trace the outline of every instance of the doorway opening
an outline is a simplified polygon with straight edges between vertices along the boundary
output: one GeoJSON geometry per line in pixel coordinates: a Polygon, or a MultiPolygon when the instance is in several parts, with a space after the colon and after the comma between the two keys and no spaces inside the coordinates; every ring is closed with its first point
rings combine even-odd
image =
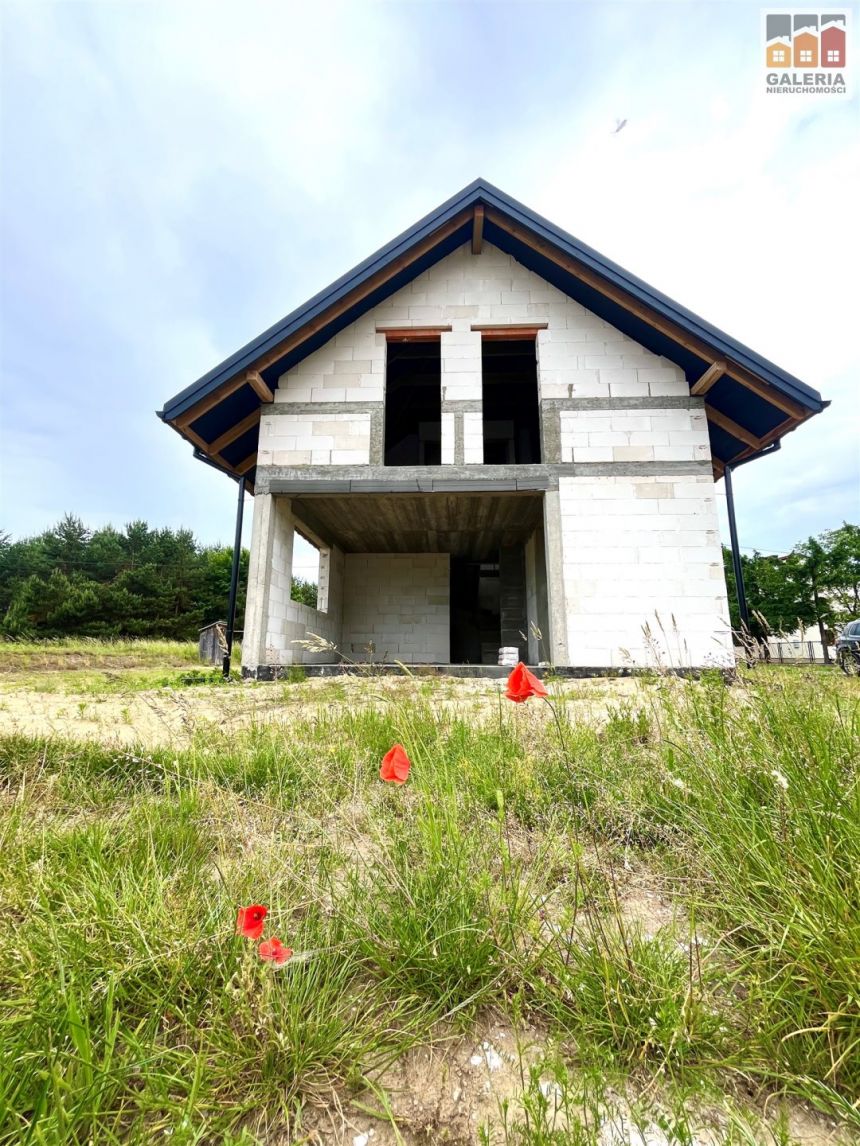
{"type": "Polygon", "coordinates": [[[432,340],[412,342],[389,340],[387,346],[385,413],[384,465],[390,466],[441,465],[441,343],[438,337],[432,340]]]}
{"type": "Polygon", "coordinates": [[[484,338],[482,342],[482,376],[484,464],[535,464],[541,462],[536,350],[535,339],[496,339],[484,338]]]}
{"type": "Polygon", "coordinates": [[[450,623],[450,650],[451,664],[496,664],[501,640],[501,589],[498,555],[494,554],[488,561],[478,561],[456,556],[451,556],[450,623]]]}

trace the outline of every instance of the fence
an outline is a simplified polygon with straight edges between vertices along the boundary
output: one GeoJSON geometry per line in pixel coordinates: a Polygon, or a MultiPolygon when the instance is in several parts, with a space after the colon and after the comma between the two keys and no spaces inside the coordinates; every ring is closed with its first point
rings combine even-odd
{"type": "MultiPolygon", "coordinates": [[[[814,663],[825,664],[824,647],[821,641],[795,641],[769,640],[760,645],[760,654],[762,658],[773,663],[787,664],[814,663]]],[[[828,648],[830,662],[835,663],[835,651],[832,646],[828,648]]]]}

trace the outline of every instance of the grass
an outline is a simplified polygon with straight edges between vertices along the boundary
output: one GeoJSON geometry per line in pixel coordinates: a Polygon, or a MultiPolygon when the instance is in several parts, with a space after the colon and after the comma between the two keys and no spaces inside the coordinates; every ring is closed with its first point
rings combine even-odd
{"type": "Polygon", "coordinates": [[[770,1095],[808,1103],[840,1120],[846,1140],[860,1133],[860,700],[858,683],[832,674],[753,672],[730,688],[717,676],[696,683],[661,680],[600,723],[555,722],[543,705],[508,706],[484,721],[435,708],[424,681],[369,709],[324,707],[286,727],[260,726],[226,737],[201,734],[188,748],[133,752],[31,737],[0,740],[0,1143],[145,1143],[168,1131],[176,1142],[266,1142],[272,1127],[299,1142],[316,1105],[356,1099],[410,1128],[408,1104],[400,1109],[385,1072],[413,1048],[475,1029],[489,1013],[540,1031],[544,1052],[537,1064],[520,1059],[521,1093],[504,1100],[484,1139],[517,1143],[597,1143],[613,1118],[683,1144],[719,1103],[721,1141],[790,1143],[787,1123],[761,1120],[761,1102],[770,1095]],[[233,931],[237,904],[267,902],[269,928],[297,953],[275,972],[233,931]],[[675,923],[632,918],[629,903],[641,871],[665,890],[675,906],[675,923]],[[408,785],[395,789],[378,781],[379,759],[395,740],[404,743],[414,764],[408,785]]]}

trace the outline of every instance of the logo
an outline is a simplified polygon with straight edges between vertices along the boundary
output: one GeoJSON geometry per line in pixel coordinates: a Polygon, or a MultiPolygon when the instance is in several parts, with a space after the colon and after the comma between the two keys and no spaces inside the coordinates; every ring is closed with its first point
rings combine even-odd
{"type": "Polygon", "coordinates": [[[796,10],[764,11],[764,44],[761,61],[765,74],[765,91],[770,94],[848,96],[848,12],[803,12],[796,10]]]}

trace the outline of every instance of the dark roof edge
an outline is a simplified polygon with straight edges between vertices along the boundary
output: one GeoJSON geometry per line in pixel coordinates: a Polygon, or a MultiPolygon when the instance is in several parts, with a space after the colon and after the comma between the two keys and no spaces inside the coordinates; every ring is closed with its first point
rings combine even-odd
{"type": "Polygon", "coordinates": [[[167,421],[178,416],[311,320],[334,302],[464,209],[479,203],[496,208],[577,260],[712,347],[716,357],[729,357],[811,411],[818,412],[825,406],[817,391],[689,310],[487,182],[479,178],[308,300],[165,403],[158,416],[167,421]]]}

